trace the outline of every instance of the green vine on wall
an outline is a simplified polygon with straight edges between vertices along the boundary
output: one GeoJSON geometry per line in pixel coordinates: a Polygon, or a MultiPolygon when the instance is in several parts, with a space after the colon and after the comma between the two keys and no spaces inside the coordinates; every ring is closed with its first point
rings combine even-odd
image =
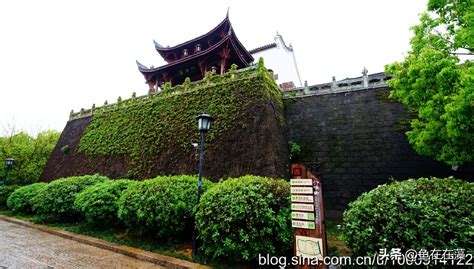
{"type": "MultiPolygon", "coordinates": [[[[206,138],[210,145],[215,140],[232,130],[238,130],[245,125],[249,117],[256,117],[260,115],[250,115],[246,112],[250,106],[258,105],[264,102],[278,105],[281,109],[276,111],[282,112],[283,105],[281,93],[272,77],[263,66],[263,61],[260,61],[256,68],[243,72],[236,72],[234,67],[223,76],[207,75],[204,80],[197,82],[191,82],[187,80],[181,85],[173,87],[165,85],[164,89],[158,94],[151,94],[147,98],[122,100],[116,104],[97,108],[92,120],[80,141],[79,151],[95,156],[112,156],[116,155],[127,156],[130,161],[129,166],[131,168],[130,175],[137,177],[148,174],[153,167],[153,163],[157,156],[168,151],[186,153],[191,151],[190,143],[198,140],[199,135],[196,126],[196,116],[205,111],[212,115],[215,120],[206,138]]],[[[277,115],[283,121],[283,115],[277,115]]]]}

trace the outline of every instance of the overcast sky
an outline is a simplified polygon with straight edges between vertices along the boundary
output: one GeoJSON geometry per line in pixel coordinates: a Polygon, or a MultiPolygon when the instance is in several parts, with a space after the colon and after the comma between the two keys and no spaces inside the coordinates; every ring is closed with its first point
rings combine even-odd
{"type": "Polygon", "coordinates": [[[173,1],[103,1],[85,0],[79,1],[17,0],[0,2],[0,128],[13,123],[20,129],[33,133],[49,128],[61,131],[65,126],[71,109],[78,110],[101,104],[105,101],[114,102],[118,97],[127,98],[135,91],[139,95],[147,94],[147,86],[137,68],[135,59],[146,65],[160,66],[164,63],[154,48],[153,38],[163,45],[175,45],[205,33],[217,25],[225,16],[228,7],[230,7],[230,20],[239,39],[248,50],[273,42],[276,30],[282,35],[286,43],[293,45],[302,80],[307,80],[311,84],[329,82],[334,75],[338,79],[359,76],[364,66],[372,73],[383,71],[384,65],[401,59],[409,49],[410,27],[418,22],[418,15],[425,10],[426,0],[352,0],[274,1],[173,1]]]}

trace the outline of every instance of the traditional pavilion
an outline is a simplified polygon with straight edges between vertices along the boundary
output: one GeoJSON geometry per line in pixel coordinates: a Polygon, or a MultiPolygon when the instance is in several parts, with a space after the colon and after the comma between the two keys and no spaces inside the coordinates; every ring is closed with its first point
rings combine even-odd
{"type": "Polygon", "coordinates": [[[155,48],[168,64],[155,68],[151,67],[147,67],[137,61],[138,69],[144,76],[150,92],[155,92],[164,85],[164,83],[169,82],[173,85],[182,84],[187,76],[193,81],[203,79],[207,71],[222,74],[234,64],[241,68],[249,66],[254,59],[238,39],[234,32],[227,12],[225,19],[217,25],[214,29],[203,35],[178,45],[171,47],[164,47],[154,40],[155,48]]]}

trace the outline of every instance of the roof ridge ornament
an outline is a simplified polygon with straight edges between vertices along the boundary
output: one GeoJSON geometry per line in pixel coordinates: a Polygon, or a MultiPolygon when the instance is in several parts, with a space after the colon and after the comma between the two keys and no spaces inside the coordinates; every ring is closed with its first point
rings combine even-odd
{"type": "Polygon", "coordinates": [[[276,34],[275,38],[274,36],[275,43],[279,44],[288,51],[292,52],[293,50],[293,48],[291,44],[288,47],[286,44],[283,39],[282,34],[281,36],[277,30],[276,34]]]}
{"type": "Polygon", "coordinates": [[[226,18],[229,18],[229,14],[230,6],[228,6],[226,16],[226,18]]]}
{"type": "Polygon", "coordinates": [[[150,69],[148,67],[142,64],[137,60],[136,59],[136,63],[140,70],[141,69],[150,69]]]}
{"type": "Polygon", "coordinates": [[[367,76],[368,72],[368,71],[364,65],[363,71],[362,69],[362,74],[363,76],[367,76]]]}
{"type": "Polygon", "coordinates": [[[364,66],[363,70],[362,71],[362,75],[363,75],[362,77],[363,87],[366,88],[369,86],[368,75],[368,71],[366,67],[364,66]]]}
{"type": "Polygon", "coordinates": [[[155,47],[156,48],[164,48],[164,46],[163,46],[157,42],[158,41],[153,40],[155,47]]]}

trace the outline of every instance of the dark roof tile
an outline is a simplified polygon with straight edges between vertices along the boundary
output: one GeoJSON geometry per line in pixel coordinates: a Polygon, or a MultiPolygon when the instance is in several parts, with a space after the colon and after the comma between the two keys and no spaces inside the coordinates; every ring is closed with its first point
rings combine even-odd
{"type": "Polygon", "coordinates": [[[271,43],[260,47],[254,48],[256,49],[249,50],[249,53],[252,54],[266,50],[272,48],[276,47],[278,45],[275,43],[271,43]]]}

